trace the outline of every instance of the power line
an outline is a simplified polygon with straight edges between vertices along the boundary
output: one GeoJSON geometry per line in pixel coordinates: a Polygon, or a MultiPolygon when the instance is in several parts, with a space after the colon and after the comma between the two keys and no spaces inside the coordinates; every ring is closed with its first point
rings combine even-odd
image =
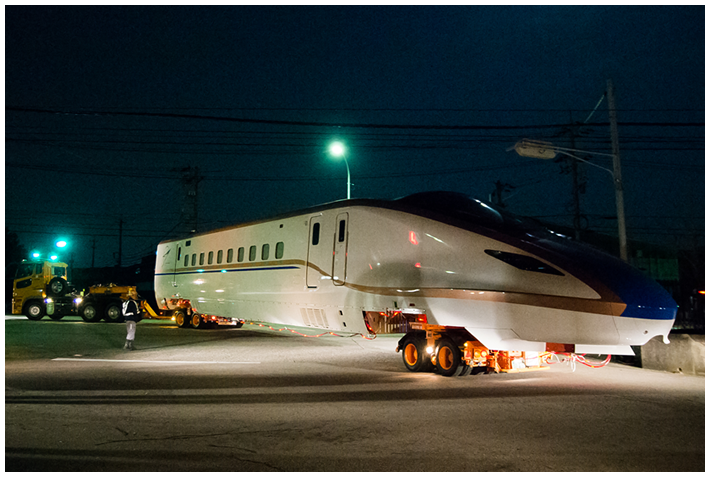
{"type": "MultiPolygon", "coordinates": [[[[227,117],[228,116],[211,116],[192,114],[162,113],[119,111],[82,110],[53,110],[47,109],[25,108],[6,106],[6,111],[47,114],[83,116],[115,116],[206,120],[250,124],[260,124],[298,126],[351,128],[386,129],[408,129],[455,130],[512,130],[560,128],[568,125],[564,124],[540,125],[497,125],[422,125],[400,124],[358,123],[341,123],[306,121],[227,117]]],[[[690,123],[672,123],[628,122],[618,124],[625,126],[678,127],[704,127],[704,122],[690,123]]],[[[608,125],[608,123],[589,123],[590,126],[608,125]]]]}

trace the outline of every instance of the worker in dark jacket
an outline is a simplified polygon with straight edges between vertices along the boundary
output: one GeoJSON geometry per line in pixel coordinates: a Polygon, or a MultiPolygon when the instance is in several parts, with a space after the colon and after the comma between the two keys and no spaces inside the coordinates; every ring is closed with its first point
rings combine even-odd
{"type": "Polygon", "coordinates": [[[127,327],[127,333],[126,342],[123,349],[129,350],[133,350],[133,342],[135,338],[136,326],[137,321],[140,321],[140,315],[141,313],[139,297],[136,288],[131,288],[129,292],[129,296],[123,304],[123,313],[127,327]]]}

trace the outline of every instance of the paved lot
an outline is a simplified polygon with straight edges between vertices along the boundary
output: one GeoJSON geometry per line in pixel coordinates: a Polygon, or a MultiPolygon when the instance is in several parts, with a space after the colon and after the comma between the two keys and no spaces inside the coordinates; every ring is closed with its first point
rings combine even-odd
{"type": "Polygon", "coordinates": [[[537,471],[704,471],[704,378],[612,364],[600,370],[556,364],[549,371],[454,378],[406,372],[394,349],[399,336],[381,336],[374,340],[335,337],[309,338],[247,325],[240,329],[188,330],[150,320],[139,323],[135,351],[123,351],[124,325],[85,322],[78,319],[33,322],[5,317],[5,422],[6,470],[77,471],[537,471]]]}

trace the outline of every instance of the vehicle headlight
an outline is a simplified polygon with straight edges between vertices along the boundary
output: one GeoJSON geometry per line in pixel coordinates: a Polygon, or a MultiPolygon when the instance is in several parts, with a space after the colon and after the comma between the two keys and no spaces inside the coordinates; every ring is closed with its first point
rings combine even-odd
{"type": "Polygon", "coordinates": [[[77,306],[81,303],[83,299],[80,297],[76,298],[74,300],[75,305],[77,305],[77,306]]]}

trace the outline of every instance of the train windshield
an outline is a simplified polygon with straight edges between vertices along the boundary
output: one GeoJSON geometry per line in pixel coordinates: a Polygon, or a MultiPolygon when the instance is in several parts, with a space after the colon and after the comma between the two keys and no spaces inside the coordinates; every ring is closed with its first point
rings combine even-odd
{"type": "Polygon", "coordinates": [[[519,217],[477,199],[469,197],[464,194],[453,192],[422,192],[399,199],[399,202],[419,208],[424,209],[455,219],[495,229],[523,233],[545,228],[533,220],[519,217]]]}

